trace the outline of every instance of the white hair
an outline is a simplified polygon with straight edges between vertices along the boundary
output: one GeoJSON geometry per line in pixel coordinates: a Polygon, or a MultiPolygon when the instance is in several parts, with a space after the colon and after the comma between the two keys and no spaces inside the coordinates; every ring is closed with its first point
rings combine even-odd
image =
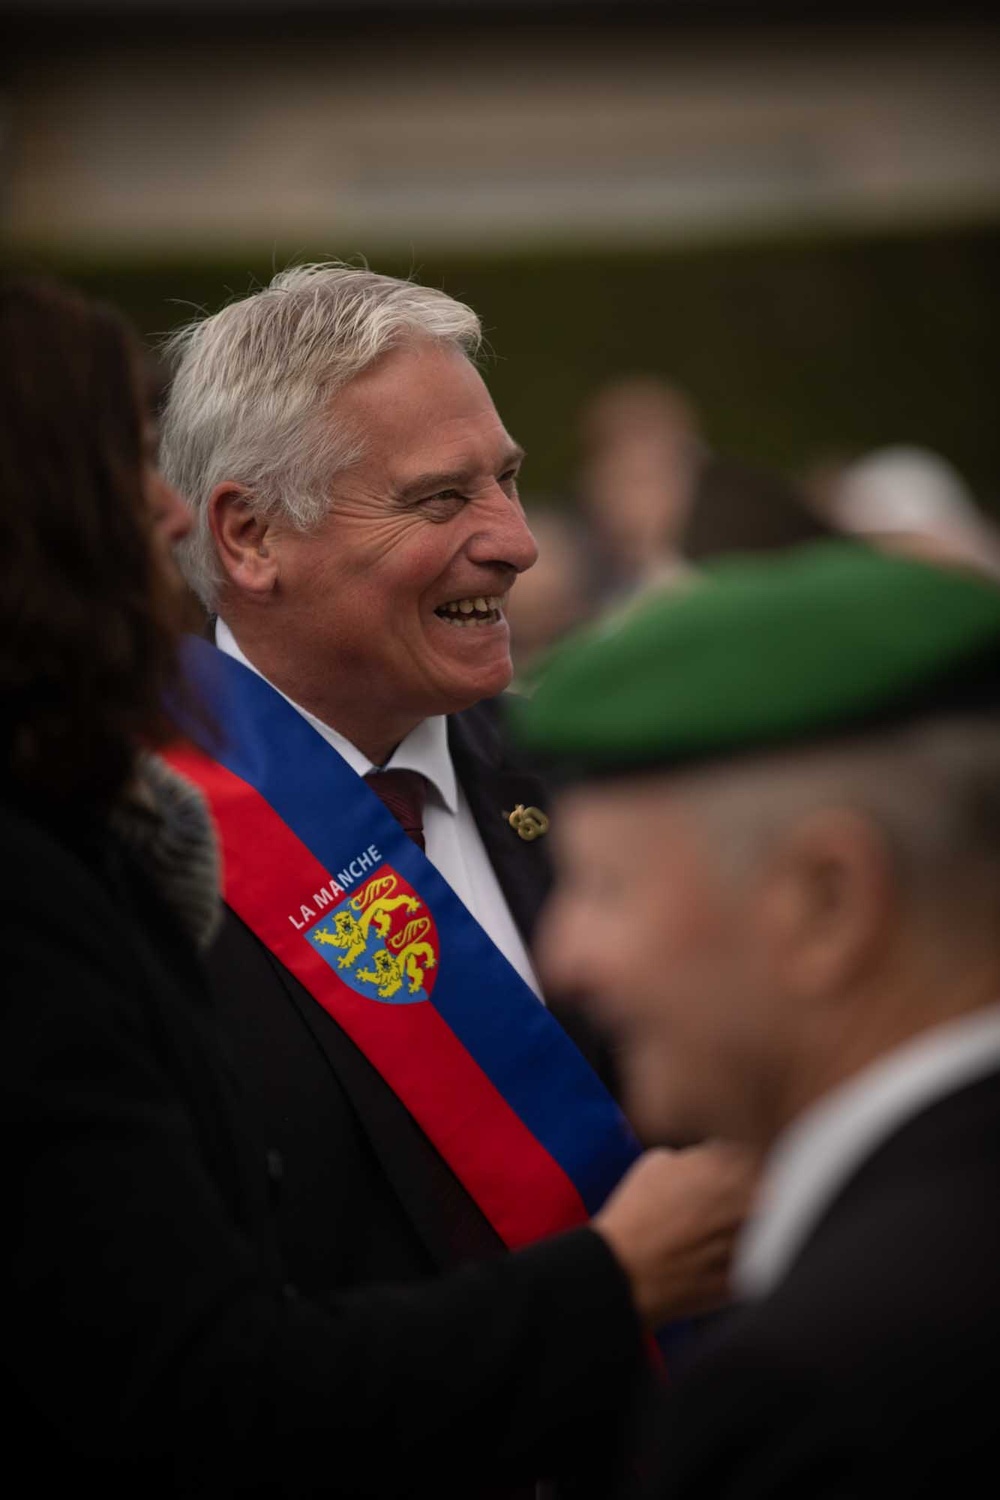
{"type": "Polygon", "coordinates": [[[329,505],[332,476],[360,458],[365,435],[338,422],[329,398],[386,352],[413,337],[451,344],[472,360],[480,348],[482,336],[477,314],[441,291],[336,262],[296,266],[277,274],[267,287],[171,334],[163,348],[174,375],[162,419],[161,460],[165,476],[191,502],[195,526],[179,550],[182,569],[207,609],[215,607],[221,576],[208,521],[208,500],[217,485],[226,480],[244,486],[255,514],[281,517],[297,530],[309,530],[321,521],[329,505]]]}

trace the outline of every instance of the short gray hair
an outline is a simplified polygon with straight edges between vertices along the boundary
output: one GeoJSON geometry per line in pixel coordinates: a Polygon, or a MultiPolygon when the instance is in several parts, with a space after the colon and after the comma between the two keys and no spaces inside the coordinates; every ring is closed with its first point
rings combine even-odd
{"type": "Polygon", "coordinates": [[[800,817],[824,807],[850,809],[867,818],[880,831],[892,859],[901,889],[924,909],[970,909],[974,896],[990,905],[1000,934],[1000,719],[992,714],[919,719],[896,728],[824,742],[789,753],[763,754],[757,759],[693,773],[687,786],[696,815],[707,820],[725,865],[739,880],[800,817]]]}
{"type": "Polygon", "coordinates": [[[282,517],[297,530],[309,530],[321,521],[330,502],[329,485],[334,474],[360,458],[365,435],[331,421],[330,396],[392,348],[414,337],[451,344],[473,360],[483,340],[476,313],[440,291],[337,262],[301,265],[277,274],[268,286],[178,330],[165,341],[163,353],[174,374],[162,421],[161,462],[166,478],[190,501],[194,514],[193,530],[180,549],[181,567],[207,609],[214,608],[221,576],[208,523],[208,500],[217,485],[226,480],[245,486],[256,514],[282,517]]]}

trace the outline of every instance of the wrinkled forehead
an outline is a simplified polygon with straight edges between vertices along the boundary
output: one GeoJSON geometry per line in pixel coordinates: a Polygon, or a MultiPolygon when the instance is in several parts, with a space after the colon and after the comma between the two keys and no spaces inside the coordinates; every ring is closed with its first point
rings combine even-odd
{"type": "Polygon", "coordinates": [[[516,462],[524,455],[502,422],[481,374],[461,350],[452,345],[426,340],[404,344],[387,352],[336,392],[331,399],[331,417],[357,430],[368,452],[415,477],[424,469],[437,469],[444,465],[493,468],[505,458],[516,462]]]}

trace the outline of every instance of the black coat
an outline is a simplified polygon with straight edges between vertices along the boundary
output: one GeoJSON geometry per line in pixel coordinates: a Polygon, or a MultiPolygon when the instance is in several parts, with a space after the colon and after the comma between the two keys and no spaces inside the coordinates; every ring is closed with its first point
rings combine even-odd
{"type": "Polygon", "coordinates": [[[713,1348],[702,1351],[658,1417],[647,1497],[669,1500],[708,1496],[731,1500],[884,1500],[890,1497],[943,1497],[992,1493],[991,1482],[971,1483],[978,1463],[995,1473],[997,1412],[1000,1407],[1000,1074],[994,1074],[930,1106],[879,1147],[831,1204],[787,1275],[772,1294],[727,1322],[713,1348]]]}
{"type": "MultiPolygon", "coordinates": [[[[232,912],[227,912],[224,929],[208,959],[219,1002],[233,1036],[232,1061],[250,1102],[260,1145],[279,1152],[284,1171],[276,1205],[282,1249],[298,1285],[304,1290],[419,1277],[466,1260],[500,1253],[499,1238],[427,1138],[344,1031],[232,912]]],[[[543,782],[511,760],[500,731],[497,702],[486,702],[449,719],[449,739],[456,771],[515,921],[527,943],[552,880],[546,841],[520,839],[502,815],[519,804],[547,807],[550,803],[543,782]]],[[[599,1042],[572,1008],[556,1014],[598,1068],[603,1060],[599,1042]]]]}
{"type": "Polygon", "coordinates": [[[342,1495],[468,1493],[488,1473],[501,1484],[587,1460],[621,1415],[642,1348],[624,1277],[600,1237],[586,1229],[418,1287],[305,1300],[292,1289],[272,1232],[267,1162],[247,1132],[201,966],[186,938],[124,851],[100,826],[80,818],[64,836],[0,803],[0,829],[10,882],[0,919],[0,960],[6,981],[0,1066],[7,1161],[6,1312],[3,1336],[5,1467],[35,1494],[70,1494],[83,1486],[111,1496],[342,1495]]]}

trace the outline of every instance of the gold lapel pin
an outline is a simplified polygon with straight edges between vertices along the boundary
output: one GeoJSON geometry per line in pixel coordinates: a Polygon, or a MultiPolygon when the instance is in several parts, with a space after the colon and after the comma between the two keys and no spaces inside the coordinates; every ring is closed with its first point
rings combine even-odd
{"type": "Polygon", "coordinates": [[[510,826],[522,840],[530,842],[542,836],[548,831],[550,824],[548,816],[538,808],[533,806],[525,807],[519,803],[512,812],[502,814],[510,826]]]}

